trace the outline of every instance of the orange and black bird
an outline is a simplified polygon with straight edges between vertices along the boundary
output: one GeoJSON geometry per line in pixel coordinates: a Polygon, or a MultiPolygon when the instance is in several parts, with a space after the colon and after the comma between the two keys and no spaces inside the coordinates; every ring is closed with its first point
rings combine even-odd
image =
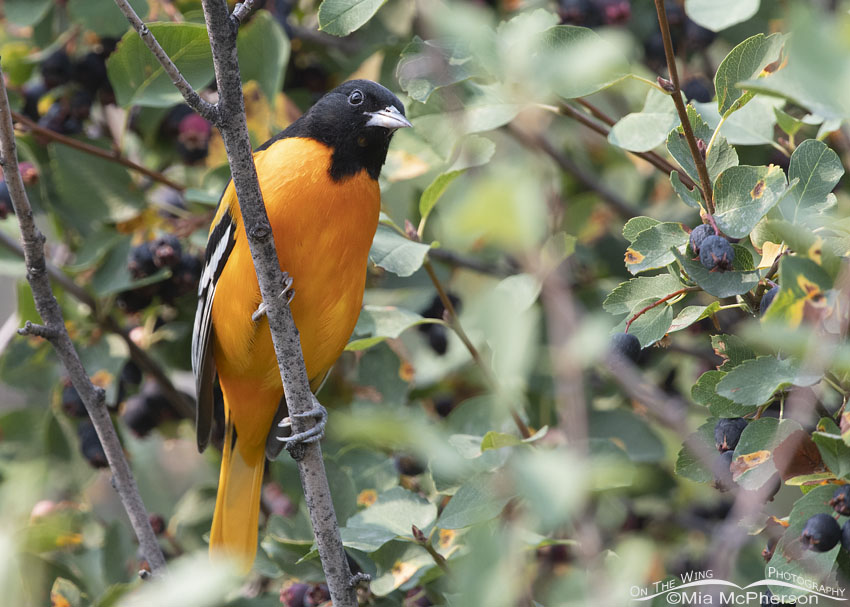
{"type": "MultiPolygon", "coordinates": [[[[300,336],[306,369],[313,390],[317,389],[349,340],[361,309],[370,246],[377,227],[380,209],[379,175],[394,131],[409,126],[401,101],[385,87],[368,80],[351,80],[326,94],[304,115],[255,151],[254,160],[282,271],[290,275],[297,293],[290,306],[300,336]]],[[[192,361],[198,397],[196,420],[198,448],[202,451],[210,440],[213,418],[214,385],[217,380],[223,393],[225,434],[219,484],[210,538],[210,554],[225,554],[250,567],[256,553],[259,504],[265,457],[279,453],[275,422],[287,414],[283,391],[267,320],[261,315],[254,315],[262,300],[232,180],[224,191],[210,230],[192,341],[192,361]]]]}

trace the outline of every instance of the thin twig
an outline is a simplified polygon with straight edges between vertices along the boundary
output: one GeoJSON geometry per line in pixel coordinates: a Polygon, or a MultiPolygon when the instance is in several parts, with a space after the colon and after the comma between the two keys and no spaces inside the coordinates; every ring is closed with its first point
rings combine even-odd
{"type": "Polygon", "coordinates": [[[181,192],[185,190],[185,186],[172,181],[161,173],[151,170],[128,159],[101,148],[66,136],[41,126],[27,117],[13,110],[12,115],[15,120],[24,125],[32,132],[56,142],[78,150],[119,164],[144,175],[155,181],[181,192]]]}
{"type": "Polygon", "coordinates": [[[595,177],[583,169],[576,163],[556,148],[542,133],[532,134],[525,132],[513,124],[508,125],[508,131],[524,145],[542,152],[549,156],[561,170],[573,176],[587,188],[595,192],[623,218],[629,219],[640,215],[639,211],[613,191],[609,189],[595,177]]]}
{"type": "Polygon", "coordinates": [[[664,4],[664,0],[655,0],[655,4],[664,45],[666,59],[669,73],[673,87],[671,95],[679,116],[684,133],[700,179],[702,193],[706,203],[706,208],[709,215],[713,216],[715,211],[713,199],[712,184],[708,172],[705,159],[700,151],[688,117],[686,108],[682,96],[677,67],[674,54],[671,35],[664,4]]]}
{"type": "Polygon", "coordinates": [[[691,292],[702,291],[701,287],[694,286],[692,287],[687,287],[680,289],[661,298],[655,302],[643,308],[633,315],[627,322],[625,328],[625,332],[628,333],[631,324],[638,318],[645,313],[661,304],[675,297],[691,292]]]}
{"type": "Polygon", "coordinates": [[[245,0],[245,2],[237,3],[230,17],[231,22],[238,28],[244,22],[254,9],[255,0],[245,0]]]}
{"type": "Polygon", "coordinates": [[[115,0],[115,3],[125,16],[131,25],[137,32],[145,44],[155,56],[175,86],[181,93],[188,105],[200,115],[212,123],[217,124],[219,117],[219,108],[201,98],[184,77],[153,35],[147,26],[140,18],[127,0],[115,0]]]}
{"type": "Polygon", "coordinates": [[[414,524],[412,528],[413,537],[417,544],[418,544],[427,551],[434,561],[437,566],[447,575],[451,575],[446,558],[437,551],[432,544],[429,537],[426,537],[422,531],[414,524]]]}
{"type": "Polygon", "coordinates": [[[431,258],[454,267],[460,267],[469,269],[481,273],[501,277],[505,277],[518,273],[516,267],[509,263],[490,263],[469,257],[461,254],[441,247],[432,247],[428,253],[431,258]]]}
{"type": "MultiPolygon", "coordinates": [[[[644,160],[664,173],[668,176],[674,171],[679,171],[681,182],[691,189],[696,188],[700,186],[687,175],[683,173],[661,156],[654,152],[628,152],[644,160]]],[[[577,110],[568,104],[563,103],[557,107],[558,113],[569,117],[573,119],[601,135],[607,138],[610,131],[607,127],[593,120],[585,114],[577,110]]]]}
{"type": "MultiPolygon", "coordinates": [[[[471,341],[462,326],[455,308],[429,260],[426,260],[423,265],[431,280],[448,315],[449,326],[453,329],[464,344],[475,362],[481,370],[490,386],[495,390],[498,388],[499,383],[486,361],[481,356],[476,347],[471,341]]],[[[510,407],[510,414],[522,437],[528,439],[531,435],[530,430],[514,407],[510,407]]]]}
{"type": "MultiPolygon", "coordinates": [[[[95,298],[52,263],[46,260],[46,271],[52,282],[61,286],[63,290],[91,309],[96,321],[101,328],[120,337],[127,345],[130,357],[142,371],[150,375],[158,384],[163,395],[181,416],[190,419],[194,417],[194,407],[180,391],[176,388],[160,365],[143,349],[132,340],[129,333],[110,312],[105,312],[95,298]]],[[[0,246],[24,259],[24,252],[19,243],[0,230],[0,246]]]]}
{"type": "Polygon", "coordinates": [[[37,310],[48,330],[42,334],[49,339],[83,402],[102,445],[113,476],[114,483],[153,575],[158,576],[164,574],[166,565],[156,537],[151,527],[148,515],[106,407],[104,390],[92,384],[68,334],[61,309],[52,291],[47,271],[44,252],[45,237],[36,226],[18,165],[13,123],[3,75],[0,70],[0,150],[5,178],[21,232],[27,275],[37,310]]]}

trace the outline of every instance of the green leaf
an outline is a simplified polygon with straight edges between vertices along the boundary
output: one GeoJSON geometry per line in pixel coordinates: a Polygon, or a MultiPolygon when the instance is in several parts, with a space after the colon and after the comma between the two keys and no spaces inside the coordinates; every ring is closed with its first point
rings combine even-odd
{"type": "Polygon", "coordinates": [[[672,263],[675,259],[672,249],[684,249],[690,237],[679,222],[666,222],[657,224],[639,233],[625,253],[625,264],[630,273],[635,274],[646,270],[660,268],[672,263]]]}
{"type": "Polygon", "coordinates": [[[665,455],[665,448],[658,436],[645,420],[627,409],[619,409],[611,411],[593,411],[590,416],[588,434],[589,438],[608,439],[613,439],[614,443],[622,447],[633,462],[654,462],[663,459],[665,455]]]}
{"type": "Polygon", "coordinates": [[[237,38],[237,48],[241,78],[243,83],[253,80],[257,82],[270,105],[274,106],[277,95],[281,90],[290,52],[290,42],[278,21],[266,10],[259,10],[254,13],[248,23],[240,27],[237,38]]]}
{"type": "Polygon", "coordinates": [[[346,36],[366,24],[387,0],[324,0],[319,7],[318,14],[319,30],[334,36],[346,36]]]}
{"type": "Polygon", "coordinates": [[[672,171],[670,177],[671,184],[674,190],[682,201],[687,205],[693,208],[699,209],[702,208],[702,199],[698,188],[688,189],[688,187],[682,182],[678,171],[672,171]]]}
{"type": "Polygon", "coordinates": [[[842,162],[836,153],[821,141],[810,139],[801,143],[792,154],[789,167],[789,180],[799,179],[799,183],[788,198],[780,206],[784,216],[794,224],[815,212],[827,202],[828,197],[844,173],[842,162]]]}
{"type": "Polygon", "coordinates": [[[744,489],[751,490],[756,490],[773,480],[777,471],[772,454],[776,447],[784,441],[792,434],[801,430],[799,423],[793,420],[779,420],[772,418],[763,418],[756,420],[750,421],[744,429],[734,452],[735,458],[764,451],[770,452],[771,456],[756,465],[749,467],[735,478],[736,483],[744,489]]]}
{"type": "Polygon", "coordinates": [[[850,65],[846,60],[850,52],[850,37],[845,35],[846,15],[837,16],[804,9],[807,4],[794,4],[788,18],[794,25],[794,35],[789,38],[785,50],[788,64],[783,60],[783,67],[765,77],[746,80],[737,84],[748,91],[784,97],[826,119],[850,119],[850,97],[846,94],[850,87],[850,65]]]}
{"type": "Polygon", "coordinates": [[[639,216],[631,219],[623,226],[623,236],[632,244],[640,233],[662,222],[646,216],[639,216]]]}
{"type": "Polygon", "coordinates": [[[52,4],[51,0],[5,0],[3,7],[4,15],[8,22],[20,27],[25,27],[32,26],[38,23],[47,13],[52,4]]]}
{"type": "Polygon", "coordinates": [[[659,299],[682,288],[682,283],[675,276],[666,273],[655,276],[634,278],[620,284],[607,296],[603,303],[603,308],[612,315],[626,314],[633,311],[640,302],[649,299],[659,299]]]}
{"type": "Polygon", "coordinates": [[[372,244],[369,255],[370,260],[377,265],[401,277],[410,276],[421,267],[430,248],[428,244],[418,243],[410,240],[389,227],[379,225],[372,244]]]}
{"type": "Polygon", "coordinates": [[[419,203],[419,211],[423,222],[424,222],[439,199],[451,183],[465,171],[462,170],[452,170],[437,176],[422,193],[419,203]]]}
{"type": "Polygon", "coordinates": [[[685,12],[695,22],[701,26],[716,32],[720,31],[738,23],[748,20],[758,12],[760,0],[685,0],[685,12]]]}
{"type": "MultiPolygon", "coordinates": [[[[685,137],[683,128],[680,124],[667,135],[667,149],[689,177],[698,183],[699,177],[691,152],[685,137]]],[[[714,181],[718,175],[728,168],[738,164],[738,159],[736,151],[722,136],[718,135],[713,144],[706,159],[706,164],[710,179],[714,181]]],[[[693,106],[689,104],[687,108],[688,117],[695,137],[707,144],[711,139],[713,131],[703,119],[693,106]]]]}
{"type": "MultiPolygon", "coordinates": [[[[652,308],[634,320],[629,329],[629,333],[635,336],[640,342],[642,347],[647,347],[664,337],[668,330],[673,320],[673,311],[672,306],[663,303],[652,308]]],[[[635,307],[635,311],[643,309],[657,302],[657,298],[651,298],[638,303],[635,307]]]]}
{"type": "Polygon", "coordinates": [[[727,371],[743,362],[756,358],[756,354],[752,348],[738,336],[734,335],[721,334],[711,336],[711,345],[716,355],[724,359],[724,364],[720,367],[721,371],[727,371]]]}
{"type": "MultiPolygon", "coordinates": [[[[757,77],[767,65],[777,59],[784,43],[786,36],[779,34],[765,35],[760,33],[745,40],[736,46],[719,65],[715,77],[715,87],[717,94],[717,104],[720,115],[724,115],[745,92],[735,86],[740,82],[757,77]]],[[[724,3],[714,0],[707,0],[706,4],[719,5],[724,3]]],[[[728,4],[742,5],[747,3],[731,0],[728,4]]],[[[729,13],[728,7],[724,7],[722,12],[729,13]]],[[[754,0],[755,6],[758,7],[758,0],[754,0]]]]}
{"type": "MultiPolygon", "coordinates": [[[[693,281],[709,294],[719,298],[729,297],[747,292],[756,286],[760,278],[758,272],[749,270],[736,270],[721,272],[707,270],[700,262],[688,258],[677,250],[670,250],[693,281]]],[[[742,260],[738,260],[736,248],[736,255],[734,266],[737,268],[742,260]]]]}
{"type": "Polygon", "coordinates": [[[146,205],[142,192],[135,184],[128,170],[122,166],[63,145],[51,144],[48,148],[52,178],[60,195],[55,201],[57,212],[71,224],[87,234],[95,226],[105,221],[120,222],[136,217],[146,205]]]}
{"type": "Polygon", "coordinates": [[[773,111],[775,107],[785,102],[780,99],[770,97],[749,95],[736,102],[736,110],[730,110],[725,121],[720,125],[721,117],[714,102],[703,103],[693,102],[694,106],[712,130],[720,128],[719,135],[725,137],[728,142],[733,145],[773,145],[776,122],[776,117],[773,111]],[[750,99],[746,104],[740,105],[745,99],[750,99]]]}
{"type": "Polygon", "coordinates": [[[523,440],[519,437],[511,434],[502,433],[493,431],[489,431],[482,439],[480,448],[482,452],[489,450],[495,450],[507,447],[517,446],[523,444],[523,440]]]}
{"type": "Polygon", "coordinates": [[[669,95],[662,93],[655,88],[651,88],[647,94],[643,109],[639,112],[630,113],[614,124],[608,136],[609,143],[624,149],[635,152],[644,152],[649,151],[665,142],[667,134],[679,123],[674,104],[669,95]]]}
{"type": "Polygon", "coordinates": [[[680,312],[673,320],[667,332],[670,333],[682,330],[703,319],[711,316],[717,312],[721,307],[719,301],[715,301],[707,306],[695,305],[685,307],[680,312]]]}
{"type": "MultiPolygon", "coordinates": [[[[117,102],[124,107],[135,105],[163,107],[182,102],[183,98],[160,64],[134,30],[126,33],[113,54],[106,60],[109,79],[115,91],[117,102]]],[[[191,23],[151,23],[148,27],[189,83],[196,89],[201,89],[210,83],[214,75],[209,37],[204,25],[191,23]]]]}
{"type": "Polygon", "coordinates": [[[413,99],[425,104],[435,90],[473,78],[488,76],[487,72],[481,64],[467,40],[456,38],[424,41],[418,36],[414,36],[413,40],[402,50],[396,70],[396,75],[400,87],[413,99]]]}
{"type": "Polygon", "coordinates": [[[437,517],[437,507],[423,498],[401,487],[394,487],[380,494],[376,502],[367,508],[350,517],[346,524],[346,528],[366,528],[376,532],[383,531],[391,539],[397,537],[411,537],[413,524],[423,531],[428,529],[437,517]]]}
{"type": "Polygon", "coordinates": [[[737,238],[746,237],[760,220],[787,192],[785,174],[779,166],[736,166],[726,169],[716,180],[714,191],[716,210],[714,217],[719,228],[730,237],[737,238]]]}
{"type": "Polygon", "coordinates": [[[835,434],[823,432],[813,432],[812,439],[817,446],[825,465],[837,478],[850,479],[850,448],[843,440],[840,434],[835,434]]]}
{"type": "MultiPolygon", "coordinates": [[[[424,569],[434,567],[433,557],[421,546],[406,542],[397,541],[388,543],[369,557],[377,568],[369,585],[370,592],[379,597],[383,597],[400,587],[412,584],[424,569]]],[[[385,606],[392,605],[397,602],[379,603],[385,606]]]]}
{"type": "Polygon", "coordinates": [[[705,461],[706,457],[716,453],[716,448],[714,440],[714,430],[718,418],[711,417],[693,433],[686,438],[678,454],[675,466],[675,473],[679,476],[700,483],[707,483],[713,480],[714,476],[710,468],[705,461]]]}
{"type": "Polygon", "coordinates": [[[437,527],[444,529],[459,529],[496,518],[510,499],[509,496],[500,495],[495,492],[493,487],[494,481],[493,474],[482,474],[474,477],[460,487],[443,510],[437,523],[437,527]]]}
{"type": "Polygon", "coordinates": [[[792,385],[803,386],[810,386],[820,380],[820,375],[816,376],[808,373],[796,362],[790,359],[780,360],[773,356],[762,356],[752,360],[746,361],[730,370],[718,384],[716,389],[718,394],[739,404],[760,405],[772,398],[776,391],[792,385]]]}
{"type": "MultiPolygon", "coordinates": [[[[127,32],[130,26],[125,17],[113,0],[68,0],[68,12],[72,22],[81,26],[86,30],[90,30],[101,36],[118,37],[127,32]]],[[[128,2],[138,15],[144,20],[148,13],[148,4],[146,0],[132,0],[128,2]]],[[[138,38],[138,34],[131,30],[132,34],[138,38]]]]}
{"type": "Polygon", "coordinates": [[[353,338],[347,345],[345,349],[351,351],[356,351],[368,348],[387,339],[399,337],[403,331],[414,326],[426,323],[436,322],[435,319],[427,319],[411,311],[393,306],[384,306],[366,305],[362,309],[353,333],[353,338]]]}
{"type": "Polygon", "coordinates": [[[758,407],[754,405],[740,405],[716,393],[716,386],[726,374],[722,371],[712,370],[703,373],[691,389],[691,398],[698,404],[708,407],[712,416],[719,418],[740,417],[756,411],[758,407]]]}
{"type": "Polygon", "coordinates": [[[534,63],[535,69],[539,69],[538,78],[549,85],[555,94],[568,99],[586,96],[603,89],[626,77],[629,72],[628,62],[619,48],[590,29],[571,25],[557,25],[545,31],[540,38],[539,50],[534,63]]]}
{"type": "Polygon", "coordinates": [[[808,306],[825,306],[824,293],[832,287],[832,280],[825,270],[814,261],[797,255],[782,257],[779,267],[780,290],[762,319],[767,323],[778,320],[793,327],[799,326],[808,306]]]}
{"type": "Polygon", "coordinates": [[[788,135],[793,137],[805,124],[804,120],[799,120],[785,112],[779,107],[773,107],[777,125],[788,135]]]}
{"type": "Polygon", "coordinates": [[[54,582],[50,592],[50,597],[52,605],[64,605],[68,607],[82,607],[83,603],[83,596],[80,590],[74,583],[67,579],[59,577],[54,582]]]}

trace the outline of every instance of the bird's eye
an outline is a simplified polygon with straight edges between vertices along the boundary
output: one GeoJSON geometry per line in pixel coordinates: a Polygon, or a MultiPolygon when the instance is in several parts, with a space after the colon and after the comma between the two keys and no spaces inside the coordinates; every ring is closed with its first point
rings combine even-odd
{"type": "Polygon", "coordinates": [[[363,93],[359,89],[355,89],[349,96],[348,100],[350,104],[356,106],[362,104],[364,97],[363,93]]]}

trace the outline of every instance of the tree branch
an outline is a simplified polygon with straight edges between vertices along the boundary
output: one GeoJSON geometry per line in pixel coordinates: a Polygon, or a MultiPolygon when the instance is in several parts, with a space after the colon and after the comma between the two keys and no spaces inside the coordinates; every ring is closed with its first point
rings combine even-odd
{"type": "Polygon", "coordinates": [[[451,266],[456,267],[466,268],[483,274],[487,274],[503,278],[520,272],[508,259],[494,263],[490,263],[483,261],[440,247],[432,247],[428,254],[431,258],[451,266]]]}
{"type": "Polygon", "coordinates": [[[664,0],[654,0],[663,41],[667,65],[673,88],[671,94],[679,116],[686,139],[700,179],[702,193],[706,203],[706,209],[709,215],[714,216],[714,209],[712,185],[707,169],[705,159],[700,151],[688,117],[686,108],[683,100],[668,21],[664,4],[664,0]]]}
{"type": "MultiPolygon", "coordinates": [[[[284,393],[295,433],[307,431],[311,424],[308,418],[299,416],[313,409],[314,397],[310,389],[298,333],[286,297],[279,297],[285,290],[284,278],[277,255],[273,236],[260,189],[247,127],[236,47],[236,31],[224,0],[202,0],[210,40],[219,95],[217,122],[226,150],[249,245],[264,303],[283,385],[284,393]]],[[[357,607],[356,593],[342,543],[323,462],[320,443],[316,441],[305,445],[297,460],[300,475],[321,561],[333,603],[336,607],[357,607]]],[[[288,236],[280,233],[279,238],[288,236]]]]}
{"type": "MultiPolygon", "coordinates": [[[[47,273],[51,280],[76,299],[91,309],[97,323],[103,329],[119,336],[127,345],[130,357],[143,372],[147,373],[156,381],[165,397],[169,402],[183,417],[190,419],[194,417],[194,410],[192,405],[181,392],[179,392],[160,365],[143,349],[138,346],[131,338],[129,333],[111,313],[104,313],[96,299],[76,283],[61,270],[45,259],[47,273]]],[[[0,245],[24,259],[24,251],[18,243],[4,232],[0,231],[0,245]]]]}
{"type": "Polygon", "coordinates": [[[218,123],[218,107],[206,101],[195,91],[160,45],[147,26],[136,13],[127,0],[115,0],[116,4],[139,35],[145,44],[155,56],[175,86],[181,93],[189,106],[204,118],[213,123],[218,123]]]}
{"type": "Polygon", "coordinates": [[[42,126],[16,111],[12,111],[12,116],[14,120],[24,125],[32,132],[77,150],[117,163],[142,174],[156,181],[181,192],[185,190],[185,186],[172,181],[162,174],[135,163],[130,160],[103,149],[55,132],[42,126]]]}
{"type": "Polygon", "coordinates": [[[35,329],[29,323],[25,330],[37,332],[48,338],[66,369],[74,387],[80,396],[99,437],[113,475],[114,483],[140,544],[141,549],[154,575],[164,574],[166,564],[126,458],[106,407],[104,390],[92,384],[67,332],[61,309],[51,289],[44,254],[45,237],[36,226],[18,164],[13,123],[3,75],[0,70],[0,155],[5,179],[20,227],[28,281],[31,287],[37,311],[45,324],[46,330],[35,329]]]}

